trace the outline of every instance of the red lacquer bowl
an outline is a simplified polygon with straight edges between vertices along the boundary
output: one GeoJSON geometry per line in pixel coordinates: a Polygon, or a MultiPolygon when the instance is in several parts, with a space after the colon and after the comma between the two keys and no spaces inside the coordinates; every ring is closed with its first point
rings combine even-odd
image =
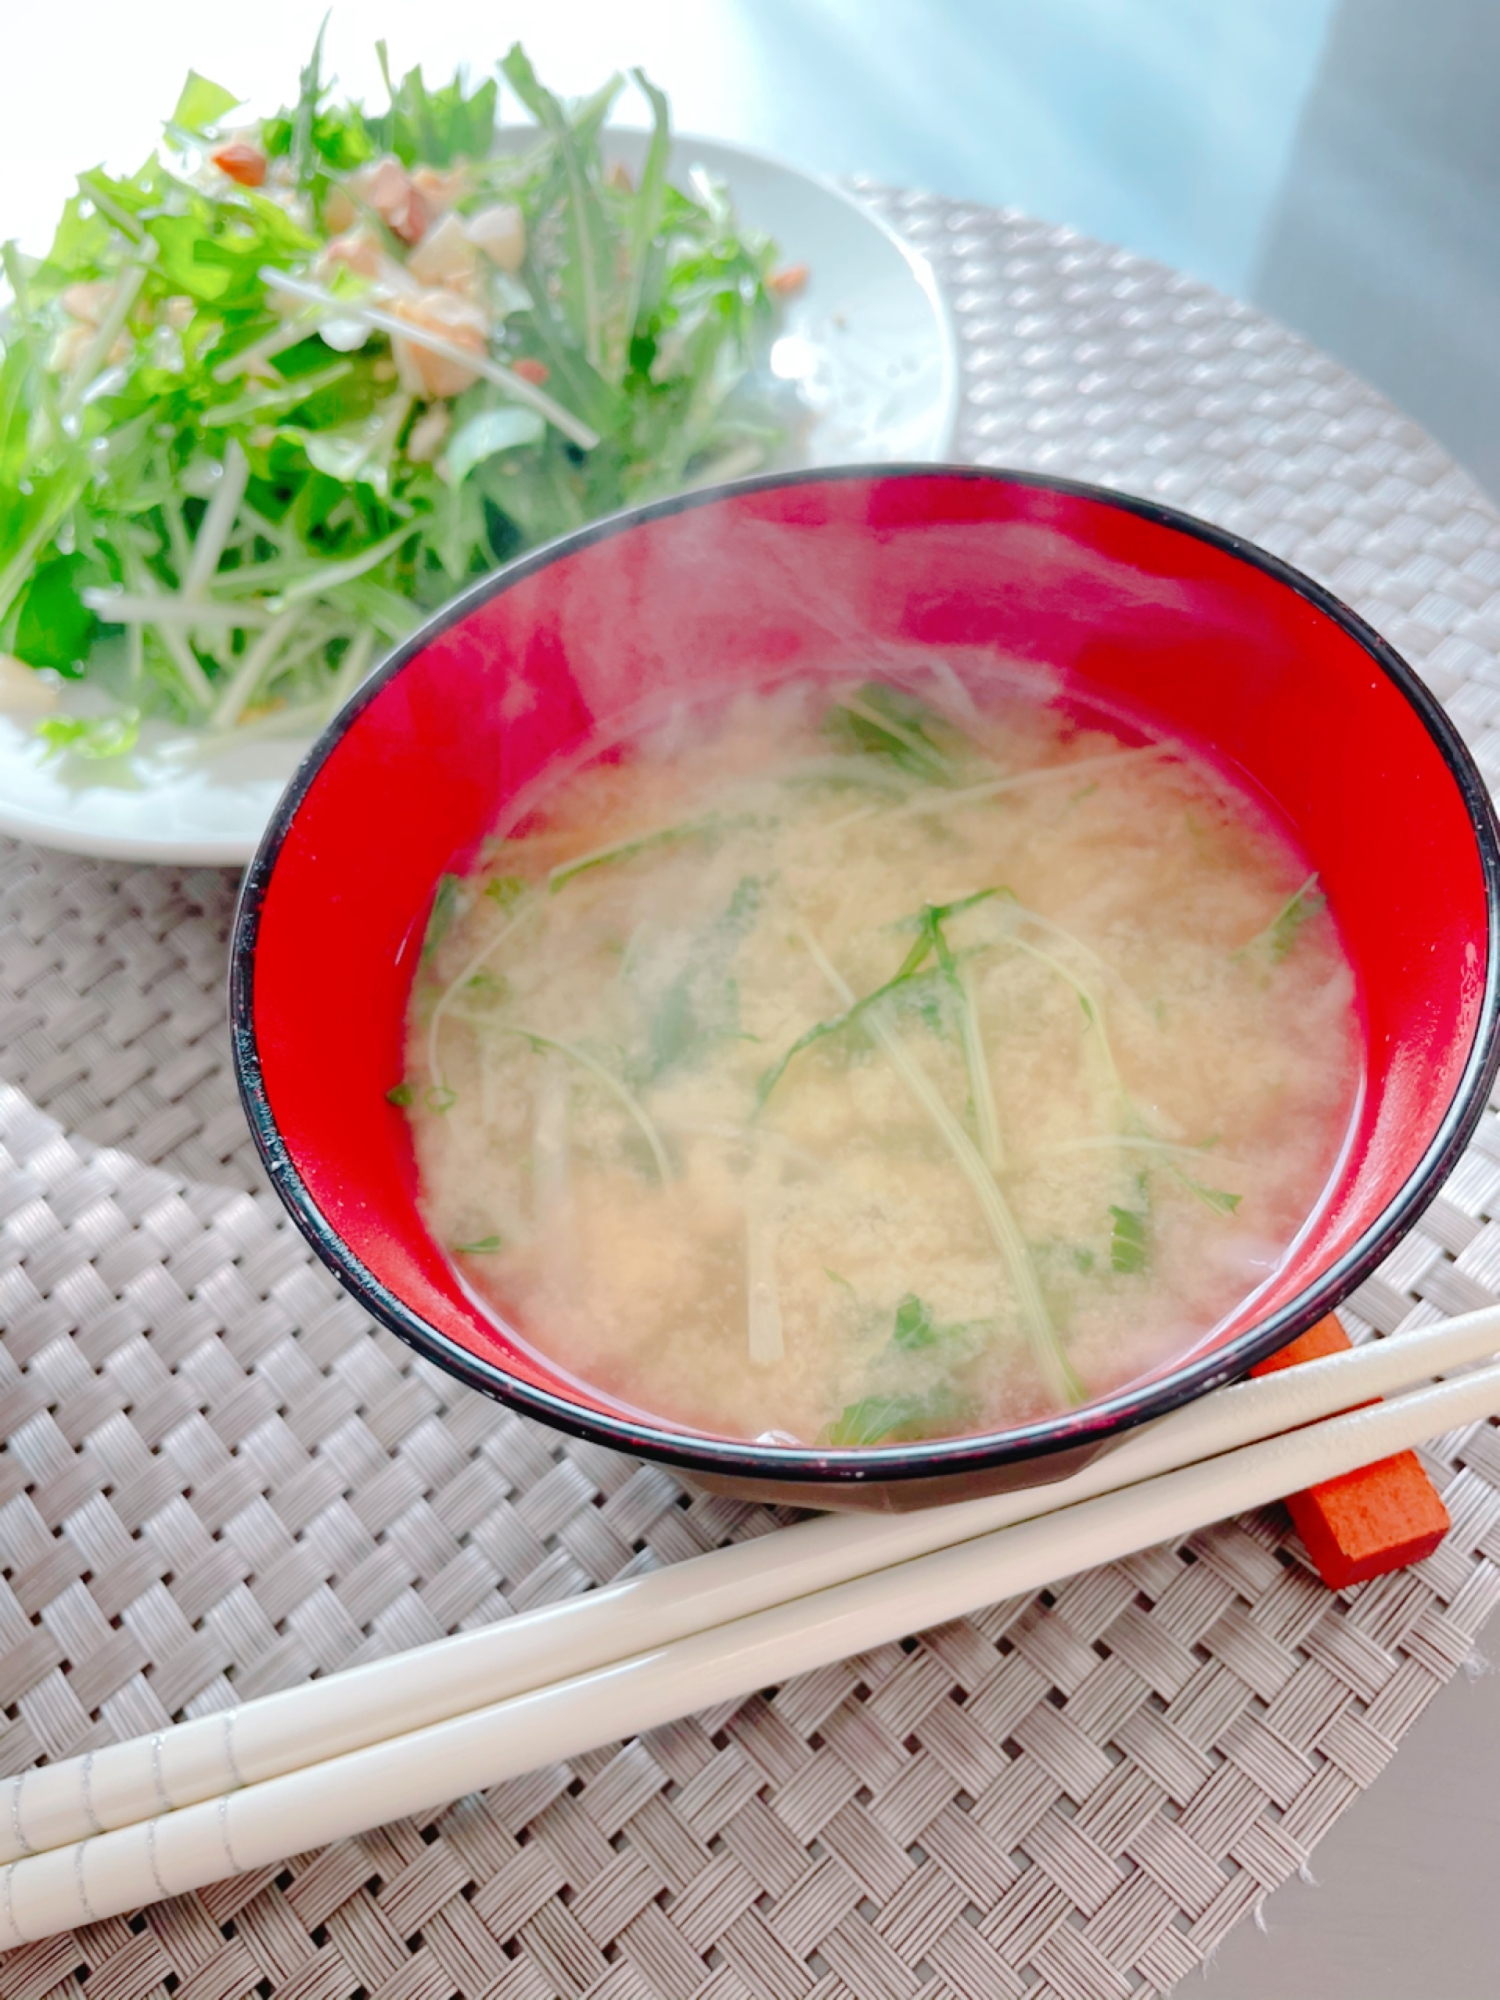
{"type": "Polygon", "coordinates": [[[238,1081],[271,1179],[313,1246],[372,1315],[463,1380],[563,1429],[688,1469],[702,1484],[817,1505],[906,1505],[1061,1475],[1128,1428],[1239,1374],[1338,1304],[1385,1256],[1433,1198],[1479,1116],[1496,1068],[1498,827],[1481,777],[1435,700],[1389,646],[1327,592],[1266,553],[1175,511],[1076,484],[982,470],[915,467],[773,477],[679,498],[602,522],[508,567],[463,596],[406,644],[328,727],[287,793],[246,879],[234,940],[232,1003],[238,1081]],[[1218,1334],[1212,1348],[1087,1407],[1002,1433],[854,1451],[769,1447],[633,1420],[557,1374],[476,1305],[421,1222],[406,1121],[384,1095],[402,1075],[402,1015],[437,877],[467,866],[504,805],[548,764],[649,700],[788,674],[848,674],[851,664],[892,666],[937,649],[978,688],[998,660],[1040,663],[1060,677],[1064,702],[1137,714],[1161,731],[1201,745],[1281,811],[1317,869],[1356,971],[1367,1038],[1367,1083],[1332,1191],[1276,1278],[1218,1334]]]}

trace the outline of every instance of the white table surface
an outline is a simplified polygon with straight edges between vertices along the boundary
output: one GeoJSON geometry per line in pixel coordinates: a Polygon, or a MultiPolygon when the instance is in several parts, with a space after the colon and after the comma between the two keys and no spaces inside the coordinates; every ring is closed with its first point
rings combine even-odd
{"type": "MultiPolygon", "coordinates": [[[[1426,1709],[1377,1783],[1351,1806],[1314,1854],[1309,1882],[1293,1877],[1265,1903],[1262,1928],[1244,1923],[1230,1934],[1211,1963],[1175,1988],[1176,2000],[1349,2000],[1479,2000],[1500,1990],[1500,1901],[1496,1892],[1496,1863],[1500,1856],[1500,1671],[1477,1660],[1474,1674],[1460,1674],[1426,1709]]],[[[1481,1643],[1500,1651],[1500,1625],[1493,1621],[1481,1643]]]]}

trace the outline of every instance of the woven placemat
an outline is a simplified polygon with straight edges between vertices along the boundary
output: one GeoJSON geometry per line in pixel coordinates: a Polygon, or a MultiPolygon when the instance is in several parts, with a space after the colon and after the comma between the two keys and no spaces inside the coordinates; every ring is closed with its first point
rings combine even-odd
{"type": "MultiPolygon", "coordinates": [[[[1442,1550],[1421,1568],[1334,1598],[1314,1579],[1280,1509],[1255,1515],[382,1831],[0,1959],[2,2000],[88,1999],[463,2000],[1094,2000],[1165,1992],[1306,1856],[1458,1665],[1500,1591],[1500,1434],[1489,1424],[1437,1440],[1426,1455],[1456,1522],[1442,1550]]],[[[777,1526],[775,1513],[685,1495],[669,1474],[547,1432],[456,1386],[367,1322],[312,1259],[261,1180],[229,1079],[221,987],[232,878],[84,861],[0,843],[0,1774],[153,1728],[777,1526]]],[[[937,264],[956,312],[968,370],[959,455],[1078,474],[1161,496],[1250,534],[1334,585],[1423,668],[1490,770],[1500,764],[1500,518],[1422,433],[1328,360],[1248,310],[1156,267],[1019,217],[866,190],[937,264]]],[[[1360,1338],[1495,1300],[1500,1275],[1500,1119],[1490,1112],[1442,1199],[1352,1304],[1360,1338]]]]}

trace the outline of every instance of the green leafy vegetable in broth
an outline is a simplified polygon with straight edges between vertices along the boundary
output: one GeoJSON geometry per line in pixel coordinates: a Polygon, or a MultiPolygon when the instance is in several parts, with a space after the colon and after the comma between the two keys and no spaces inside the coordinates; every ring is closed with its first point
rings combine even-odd
{"type": "Polygon", "coordinates": [[[657,983],[641,987],[651,1009],[647,1026],[644,1073],[657,1079],[678,1064],[702,1060],[718,1042],[740,1033],[738,987],[729,970],[740,944],[754,924],[761,898],[761,884],[746,876],[736,886],[725,910],[706,926],[678,935],[676,957],[683,961],[663,990],[657,983]]]}
{"type": "Polygon", "coordinates": [[[1285,960],[1296,944],[1305,926],[1325,905],[1325,899],[1318,887],[1318,876],[1313,874],[1307,877],[1279,908],[1269,924],[1243,947],[1242,956],[1261,954],[1273,965],[1285,960]]]}
{"type": "Polygon", "coordinates": [[[915,1294],[907,1293],[897,1306],[892,1341],[896,1348],[905,1351],[916,1351],[934,1344],[943,1337],[934,1320],[931,1308],[915,1294]]]}
{"type": "Polygon", "coordinates": [[[511,996],[511,984],[503,976],[494,974],[487,967],[482,967],[464,980],[464,993],[471,1001],[487,1006],[503,1005],[511,996]]]}
{"type": "Polygon", "coordinates": [[[43,729],[53,750],[99,759],[131,749],[140,718],[201,726],[212,743],[237,730],[310,732],[361,681],[378,652],[495,562],[624,505],[757,465],[785,436],[790,408],[765,365],[781,296],[794,287],[766,238],[738,228],[725,190],[699,176],[688,194],[666,181],[669,111],[661,91],[634,72],[653,125],[639,181],[607,161],[601,133],[625,80],[572,104],[548,91],[517,46],[498,67],[532,119],[519,146],[498,126],[498,76],[430,84],[418,67],[397,76],[378,44],[387,102],[381,110],[341,97],[323,70],[321,33],[291,105],[258,122],[240,114],[235,91],[191,71],[156,151],[134,175],[84,172],[43,259],[5,245],[0,327],[0,653],[64,681],[86,679],[113,708],[113,719],[54,717],[43,729]]]}
{"type": "Polygon", "coordinates": [[[505,1025],[501,1031],[518,1036],[539,1052],[562,1056],[597,1080],[623,1107],[646,1141],[659,1179],[664,1184],[672,1178],[670,1161],[655,1124],[635,1094],[602,1060],[575,1044],[549,1036],[531,1028],[505,1025]]]}
{"type": "Polygon", "coordinates": [[[896,975],[859,1001],[805,1030],[790,1046],[772,1067],[763,1074],[757,1086],[759,1103],[764,1104],[797,1055],[829,1036],[839,1034],[856,1024],[869,1011],[911,984],[918,974],[904,964],[896,975]]]}
{"type": "Polygon", "coordinates": [[[424,935],[422,949],[423,960],[429,959],[441,944],[462,904],[463,890],[460,878],[452,873],[440,877],[424,935]]]}
{"type": "Polygon", "coordinates": [[[550,891],[555,894],[569,882],[596,868],[629,860],[658,847],[694,838],[710,838],[718,829],[717,819],[712,818],[659,829],[614,843],[560,865],[549,872],[548,885],[550,891]]]}
{"type": "Polygon", "coordinates": [[[1278,913],[1270,928],[1269,946],[1272,957],[1277,960],[1284,959],[1293,947],[1303,926],[1324,904],[1325,899],[1316,886],[1316,876],[1312,876],[1299,888],[1278,913]]]}
{"type": "Polygon", "coordinates": [[[947,785],[956,781],[956,765],[940,739],[953,733],[930,707],[898,688],[874,681],[865,683],[831,707],[825,726],[831,736],[866,754],[887,759],[901,771],[932,784],[947,785]]]}
{"type": "Polygon", "coordinates": [[[914,918],[903,921],[902,928],[917,929],[917,937],[891,978],[842,1012],[817,1023],[803,1033],[762,1077],[757,1088],[763,1105],[795,1057],[827,1036],[838,1034],[860,1022],[872,1010],[888,1002],[910,1000],[931,1030],[940,1031],[943,1016],[935,1001],[932,978],[923,972],[928,959],[936,955],[942,978],[957,988],[957,965],[941,928],[944,921],[998,894],[996,890],[986,888],[947,906],[928,906],[914,918]]]}
{"type": "Polygon", "coordinates": [[[526,891],[528,885],[522,877],[509,875],[492,878],[485,883],[483,892],[488,899],[503,910],[511,908],[526,891]]]}
{"type": "Polygon", "coordinates": [[[459,891],[441,884],[412,1002],[406,1095],[433,1235],[474,1260],[464,1278],[602,1396],[720,1434],[852,1450],[1032,1421],[1106,1392],[1210,1335],[1297,1234],[1335,1157],[1358,1070],[1351,983],[1331,925],[1290,927],[1297,949],[1272,955],[1312,892],[1283,836],[1216,774],[1156,745],[1133,749],[1017,699],[955,718],[938,673],[913,685],[792,683],[686,716],[563,776],[459,891]]]}
{"type": "Polygon", "coordinates": [[[1112,1204],[1109,1211],[1112,1221],[1110,1247],[1112,1268],[1115,1272],[1133,1275],[1144,1271],[1147,1264],[1147,1221],[1144,1212],[1112,1204]]]}
{"type": "Polygon", "coordinates": [[[818,1441],[832,1447],[848,1448],[911,1441],[948,1434],[963,1428],[972,1413],[972,1404],[952,1389],[942,1387],[923,1393],[872,1395],[846,1407],[839,1417],[822,1432],[818,1441]]]}
{"type": "Polygon", "coordinates": [[[1238,1207],[1243,1196],[1238,1193],[1230,1192],[1205,1185],[1174,1164],[1168,1166],[1172,1175],[1200,1201],[1217,1213],[1232,1214],[1238,1207]]]}

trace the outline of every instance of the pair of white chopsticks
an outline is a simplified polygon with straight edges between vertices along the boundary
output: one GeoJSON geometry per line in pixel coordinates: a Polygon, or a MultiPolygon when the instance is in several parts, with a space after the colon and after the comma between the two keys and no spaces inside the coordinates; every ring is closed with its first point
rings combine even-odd
{"type": "Polygon", "coordinates": [[[809,1671],[1273,1500],[1500,1411],[1500,1363],[1476,1368],[1500,1350],[1500,1306],[1215,1392],[1137,1433],[1074,1476],[1051,1485],[898,1516],[829,1515],[483,1629],[9,1780],[0,1796],[0,1950],[255,1869],[809,1671]],[[1349,1406],[1384,1394],[1392,1401],[1351,1411],[1349,1406]]]}

